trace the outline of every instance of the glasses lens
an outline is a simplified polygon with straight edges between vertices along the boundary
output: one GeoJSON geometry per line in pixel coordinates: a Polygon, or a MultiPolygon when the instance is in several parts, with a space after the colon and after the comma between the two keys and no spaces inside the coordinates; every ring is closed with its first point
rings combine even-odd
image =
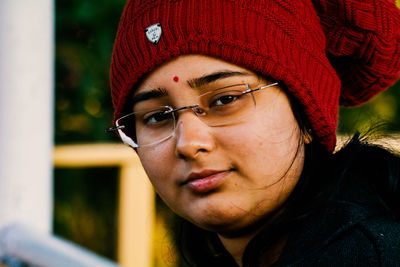
{"type": "Polygon", "coordinates": [[[128,115],[124,117],[119,120],[119,125],[124,126],[121,131],[130,138],[140,147],[150,145],[164,140],[172,135],[174,130],[174,113],[172,112],[170,107],[160,107],[152,109],[136,112],[128,115]]]}
{"type": "Polygon", "coordinates": [[[205,93],[198,98],[202,112],[207,115],[202,116],[202,113],[198,113],[199,117],[209,125],[214,126],[230,124],[241,121],[244,118],[255,108],[255,101],[252,93],[246,85],[234,85],[232,86],[226,87],[205,93]]]}

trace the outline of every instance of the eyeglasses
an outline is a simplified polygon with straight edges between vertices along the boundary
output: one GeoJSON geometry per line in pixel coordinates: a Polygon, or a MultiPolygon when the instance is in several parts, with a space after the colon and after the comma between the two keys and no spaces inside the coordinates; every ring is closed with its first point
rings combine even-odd
{"type": "Polygon", "coordinates": [[[117,131],[122,141],[133,148],[137,148],[156,145],[174,136],[180,112],[188,109],[192,110],[197,117],[208,126],[215,127],[234,124],[241,121],[256,108],[256,103],[254,92],[274,86],[279,84],[275,82],[253,89],[247,84],[240,84],[232,85],[210,91],[199,96],[194,99],[195,104],[174,109],[172,106],[161,106],[135,112],[126,115],[120,118],[115,121],[115,127],[111,127],[106,131],[117,131]]]}

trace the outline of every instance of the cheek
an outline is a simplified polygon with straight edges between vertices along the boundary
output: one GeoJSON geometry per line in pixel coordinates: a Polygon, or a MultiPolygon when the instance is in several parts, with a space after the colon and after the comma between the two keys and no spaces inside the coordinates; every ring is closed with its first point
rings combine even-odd
{"type": "Polygon", "coordinates": [[[273,104],[259,107],[243,124],[238,124],[233,131],[226,130],[221,139],[224,147],[230,151],[230,157],[237,163],[249,170],[257,174],[274,175],[284,174],[288,169],[296,156],[299,144],[300,132],[298,125],[291,111],[289,103],[285,101],[277,101],[273,104]]]}
{"type": "Polygon", "coordinates": [[[151,148],[139,149],[138,154],[142,164],[150,180],[154,187],[155,191],[162,194],[162,189],[166,187],[168,179],[168,174],[172,173],[173,164],[172,163],[173,158],[169,154],[165,152],[166,146],[161,144],[151,148]]]}
{"type": "Polygon", "coordinates": [[[269,155],[277,157],[287,156],[296,151],[300,133],[297,122],[293,114],[287,98],[282,93],[268,104],[258,106],[256,111],[251,119],[249,129],[252,129],[252,134],[262,148],[266,149],[269,155]]]}

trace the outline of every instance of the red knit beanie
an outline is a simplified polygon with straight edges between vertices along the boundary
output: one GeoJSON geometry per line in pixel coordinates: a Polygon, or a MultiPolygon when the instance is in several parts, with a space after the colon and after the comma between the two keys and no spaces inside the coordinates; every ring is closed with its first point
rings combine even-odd
{"type": "Polygon", "coordinates": [[[290,92],[303,106],[312,126],[314,138],[330,151],[334,150],[336,139],[336,132],[339,103],[349,106],[360,104],[366,101],[395,82],[400,75],[400,13],[393,0],[257,0],[128,0],[121,19],[115,42],[111,68],[111,82],[113,103],[115,108],[115,119],[129,112],[129,98],[132,94],[139,79],[159,65],[177,56],[185,54],[201,54],[219,58],[246,68],[284,83],[290,92]]]}

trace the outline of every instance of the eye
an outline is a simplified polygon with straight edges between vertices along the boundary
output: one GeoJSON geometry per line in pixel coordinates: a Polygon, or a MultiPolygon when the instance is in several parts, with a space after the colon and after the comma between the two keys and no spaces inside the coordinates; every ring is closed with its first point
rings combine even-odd
{"type": "Polygon", "coordinates": [[[220,107],[231,104],[240,98],[241,94],[237,92],[227,92],[223,94],[221,94],[219,95],[214,97],[209,106],[212,107],[220,107]]]}
{"type": "Polygon", "coordinates": [[[156,125],[173,120],[173,113],[169,111],[161,110],[157,111],[155,111],[144,114],[143,118],[142,120],[144,125],[156,125]]]}

